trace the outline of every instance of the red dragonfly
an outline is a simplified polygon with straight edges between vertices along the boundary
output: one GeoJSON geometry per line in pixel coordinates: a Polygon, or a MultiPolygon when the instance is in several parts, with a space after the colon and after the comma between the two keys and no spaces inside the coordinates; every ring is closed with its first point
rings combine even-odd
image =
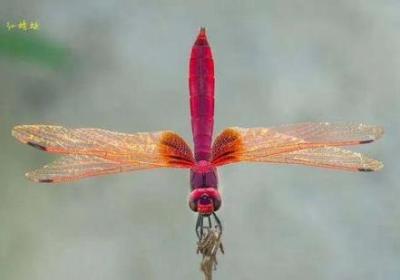
{"type": "Polygon", "coordinates": [[[214,119],[214,64],[211,49],[207,39],[205,28],[201,28],[191,51],[189,70],[189,82],[191,121],[194,146],[194,153],[182,137],[171,131],[148,132],[128,134],[93,128],[72,129],[54,125],[21,125],[13,128],[12,135],[21,142],[50,153],[62,154],[62,157],[40,169],[26,173],[27,177],[35,182],[48,183],[60,183],[69,182],[88,177],[137,170],[157,168],[184,168],[190,170],[190,178],[191,192],[189,198],[189,208],[198,213],[196,231],[199,237],[203,235],[203,219],[207,218],[211,227],[210,217],[214,217],[216,226],[222,231],[221,223],[215,213],[221,206],[221,196],[218,190],[217,167],[238,162],[257,162],[297,164],[350,171],[375,171],[382,168],[383,164],[362,154],[339,148],[345,146],[370,143],[383,135],[383,127],[354,123],[301,123],[269,128],[244,128],[234,127],[223,130],[212,142],[214,119]]]}

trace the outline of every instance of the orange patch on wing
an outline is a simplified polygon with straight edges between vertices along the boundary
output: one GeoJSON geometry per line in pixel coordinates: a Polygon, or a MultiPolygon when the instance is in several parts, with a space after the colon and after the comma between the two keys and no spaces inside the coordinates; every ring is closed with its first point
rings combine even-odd
{"type": "Polygon", "coordinates": [[[215,140],[213,144],[212,153],[212,162],[216,165],[221,165],[240,161],[239,155],[244,149],[242,137],[240,133],[236,129],[232,128],[228,128],[223,131],[215,140]]]}
{"type": "Polygon", "coordinates": [[[159,146],[159,150],[160,154],[165,162],[169,165],[181,167],[192,167],[195,161],[191,150],[187,143],[177,134],[172,132],[165,132],[160,136],[159,146]]]}

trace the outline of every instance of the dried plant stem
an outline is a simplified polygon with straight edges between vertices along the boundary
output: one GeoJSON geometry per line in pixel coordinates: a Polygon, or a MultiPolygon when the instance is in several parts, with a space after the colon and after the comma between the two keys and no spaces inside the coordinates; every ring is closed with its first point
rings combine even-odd
{"type": "Polygon", "coordinates": [[[203,235],[196,245],[198,245],[197,250],[197,254],[202,253],[202,261],[200,266],[201,270],[204,274],[206,280],[212,280],[212,270],[216,270],[217,264],[217,260],[216,255],[219,249],[224,254],[223,244],[222,246],[221,238],[222,232],[216,229],[208,229],[203,235]]]}

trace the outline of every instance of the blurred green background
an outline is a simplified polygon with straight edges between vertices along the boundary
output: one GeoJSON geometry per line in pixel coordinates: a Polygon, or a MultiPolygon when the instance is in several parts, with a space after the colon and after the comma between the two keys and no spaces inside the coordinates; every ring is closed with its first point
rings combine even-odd
{"type": "Polygon", "coordinates": [[[89,179],[68,185],[38,185],[25,180],[24,173],[51,161],[54,157],[18,143],[10,136],[11,127],[18,124],[46,123],[77,127],[97,127],[126,132],[173,129],[191,141],[187,84],[189,51],[200,26],[206,26],[216,62],[216,133],[228,126],[268,126],[305,121],[357,121],[385,126],[386,132],[382,140],[359,149],[384,162],[386,167],[379,173],[350,173],[294,166],[262,165],[232,165],[220,169],[220,181],[224,198],[221,215],[225,227],[224,240],[226,255],[220,258],[216,279],[394,279],[400,279],[400,186],[399,182],[400,72],[400,1],[357,1],[177,1],[21,1],[1,0],[0,5],[0,179],[0,280],[87,279],[201,279],[199,268],[200,257],[195,254],[194,214],[187,208],[188,172],[177,170],[154,170],[89,179]],[[24,20],[40,22],[40,31],[7,31],[6,22],[24,20]]]}

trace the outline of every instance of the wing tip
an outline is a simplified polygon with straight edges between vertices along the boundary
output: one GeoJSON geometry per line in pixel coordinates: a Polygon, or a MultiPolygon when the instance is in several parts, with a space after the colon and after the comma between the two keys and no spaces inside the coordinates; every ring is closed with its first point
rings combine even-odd
{"type": "Polygon", "coordinates": [[[374,172],[375,170],[371,168],[358,168],[358,171],[361,172],[374,172]]]}
{"type": "Polygon", "coordinates": [[[360,144],[367,144],[372,142],[376,139],[369,139],[367,140],[363,140],[358,143],[360,144]]]}
{"type": "Polygon", "coordinates": [[[50,179],[38,179],[37,182],[40,183],[54,183],[54,180],[50,179]]]}
{"type": "Polygon", "coordinates": [[[16,138],[18,141],[24,144],[26,144],[34,148],[44,151],[48,151],[48,149],[44,146],[32,141],[29,141],[26,136],[23,135],[23,132],[16,130],[18,129],[13,128],[12,132],[12,136],[16,138]]]}
{"type": "Polygon", "coordinates": [[[33,173],[35,173],[34,171],[30,171],[30,172],[25,173],[25,176],[31,181],[35,183],[54,183],[56,182],[52,179],[48,178],[41,178],[37,176],[33,173]]]}
{"type": "Polygon", "coordinates": [[[14,126],[11,131],[11,135],[20,141],[21,131],[23,127],[23,125],[16,125],[18,126],[14,126]]]}
{"type": "Polygon", "coordinates": [[[368,167],[369,166],[358,168],[359,173],[360,172],[370,172],[381,171],[379,170],[383,169],[384,165],[383,163],[379,161],[375,161],[374,166],[368,167]]]}
{"type": "MultiPolygon", "coordinates": [[[[383,136],[384,132],[384,127],[380,126],[372,126],[372,133],[370,141],[371,142],[379,139],[383,136]]],[[[364,144],[363,142],[362,144],[364,144]]]]}
{"type": "Polygon", "coordinates": [[[41,145],[36,142],[32,141],[32,137],[30,137],[29,130],[32,126],[30,125],[16,125],[18,126],[14,126],[11,131],[11,135],[17,139],[20,142],[24,144],[26,144],[35,148],[43,151],[47,151],[47,149],[45,146],[41,145]]]}
{"type": "Polygon", "coordinates": [[[359,144],[366,144],[370,143],[379,139],[383,136],[384,132],[384,127],[381,126],[369,125],[360,124],[359,127],[361,129],[366,129],[366,133],[367,131],[369,132],[368,139],[360,141],[359,144]]]}
{"type": "Polygon", "coordinates": [[[47,148],[45,146],[29,141],[27,142],[26,143],[26,144],[35,148],[43,151],[47,151],[47,148]]]}

